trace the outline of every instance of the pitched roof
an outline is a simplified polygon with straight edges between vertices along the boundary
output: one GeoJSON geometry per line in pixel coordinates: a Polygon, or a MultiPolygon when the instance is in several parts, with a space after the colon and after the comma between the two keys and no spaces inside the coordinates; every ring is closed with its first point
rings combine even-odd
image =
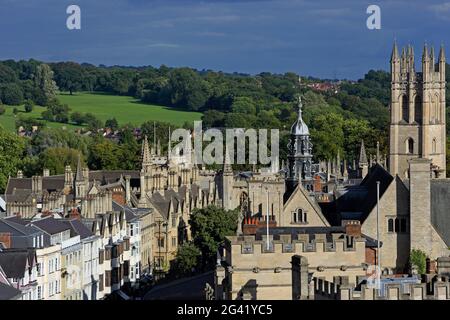
{"type": "Polygon", "coordinates": [[[112,202],[112,207],[114,211],[123,211],[125,214],[125,219],[129,222],[131,222],[139,218],[138,217],[134,212],[133,209],[128,206],[119,204],[115,201],[112,202]]]}
{"type": "Polygon", "coordinates": [[[31,224],[51,235],[56,234],[62,232],[66,230],[70,230],[71,228],[70,226],[66,224],[62,221],[56,219],[51,216],[38,220],[34,221],[31,224]]]}
{"type": "Polygon", "coordinates": [[[0,282],[0,300],[15,300],[21,297],[21,291],[11,286],[0,282]]]}
{"type": "Polygon", "coordinates": [[[349,190],[336,200],[337,211],[344,214],[351,213],[359,213],[359,219],[362,223],[374,208],[377,202],[377,181],[380,181],[380,199],[391,183],[395,178],[381,166],[377,164],[370,169],[368,173],[359,186],[350,186],[346,189],[349,190]]]}
{"type": "Polygon", "coordinates": [[[79,220],[77,219],[72,219],[70,220],[66,220],[60,221],[70,227],[71,231],[71,236],[79,235],[81,240],[90,237],[94,235],[88,227],[79,220]]]}
{"type": "Polygon", "coordinates": [[[24,274],[26,270],[27,264],[32,264],[31,258],[35,251],[30,249],[7,249],[3,251],[0,251],[0,264],[5,274],[9,278],[23,278],[24,274]]]}
{"type": "Polygon", "coordinates": [[[448,213],[450,206],[450,179],[431,179],[431,222],[434,227],[446,244],[448,246],[450,246],[450,216],[448,213]]]}

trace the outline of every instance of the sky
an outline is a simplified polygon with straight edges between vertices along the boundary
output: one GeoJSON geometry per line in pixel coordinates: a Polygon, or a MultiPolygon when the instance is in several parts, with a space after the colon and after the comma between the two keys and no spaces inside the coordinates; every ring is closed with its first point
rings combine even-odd
{"type": "Polygon", "coordinates": [[[256,74],[262,72],[284,73],[295,72],[303,76],[313,76],[322,78],[359,79],[370,69],[389,69],[389,59],[394,38],[400,47],[411,42],[415,49],[417,63],[424,43],[438,47],[442,43],[450,48],[450,1],[392,0],[388,1],[340,0],[202,0],[0,0],[0,60],[11,59],[19,60],[32,58],[48,62],[71,61],[108,65],[159,66],[163,64],[172,67],[188,66],[199,69],[256,74]],[[67,15],[66,10],[73,3],[81,8],[81,30],[69,30],[66,26],[67,15]],[[366,11],[369,5],[379,5],[381,12],[381,30],[369,30],[365,24],[369,15],[366,11]]]}

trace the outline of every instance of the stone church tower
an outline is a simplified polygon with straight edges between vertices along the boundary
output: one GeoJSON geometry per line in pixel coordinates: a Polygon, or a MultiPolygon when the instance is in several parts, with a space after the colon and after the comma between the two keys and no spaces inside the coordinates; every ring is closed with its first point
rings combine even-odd
{"type": "Polygon", "coordinates": [[[308,127],[302,118],[302,106],[301,97],[299,97],[298,108],[298,118],[291,128],[290,140],[288,146],[289,153],[287,158],[288,162],[287,171],[286,184],[287,194],[291,194],[300,182],[307,190],[312,190],[313,185],[312,166],[312,144],[310,141],[310,136],[308,127]]]}
{"type": "Polygon", "coordinates": [[[416,72],[413,47],[409,46],[403,49],[400,56],[395,42],[391,57],[391,70],[390,141],[389,170],[392,175],[398,174],[401,178],[409,178],[409,167],[408,160],[416,158],[427,158],[431,160],[433,170],[436,176],[445,177],[446,164],[445,93],[445,56],[443,46],[440,50],[438,59],[435,63],[434,48],[428,49],[426,43],[423,49],[422,60],[422,72],[416,72]]]}

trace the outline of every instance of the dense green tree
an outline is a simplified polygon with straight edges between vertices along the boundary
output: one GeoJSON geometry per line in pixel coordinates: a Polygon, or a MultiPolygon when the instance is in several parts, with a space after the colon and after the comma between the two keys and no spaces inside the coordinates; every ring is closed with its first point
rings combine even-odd
{"type": "Polygon", "coordinates": [[[24,108],[25,112],[29,113],[32,112],[32,111],[34,107],[33,101],[31,100],[26,100],[24,104],[24,108]]]}
{"type": "Polygon", "coordinates": [[[86,73],[85,73],[83,68],[79,64],[72,62],[62,62],[60,63],[52,64],[51,67],[54,72],[54,78],[60,90],[69,91],[72,96],[73,92],[81,90],[83,87],[85,80],[86,73]]]}
{"type": "Polygon", "coordinates": [[[0,103],[0,115],[1,115],[5,114],[6,110],[6,108],[2,105],[0,103]]]}
{"type": "Polygon", "coordinates": [[[120,154],[120,150],[119,146],[115,143],[105,139],[101,138],[97,138],[94,142],[89,145],[89,151],[88,164],[91,169],[96,170],[114,170],[120,168],[120,160],[117,154],[120,154]]]}
{"type": "Polygon", "coordinates": [[[85,123],[85,116],[81,113],[77,111],[75,112],[73,112],[70,117],[71,121],[78,125],[81,125],[85,123]]]}
{"type": "Polygon", "coordinates": [[[255,115],[256,113],[256,106],[252,98],[248,97],[236,97],[233,102],[231,109],[233,113],[240,113],[244,114],[255,115]]]}
{"type": "Polygon", "coordinates": [[[0,125],[0,192],[4,192],[9,175],[10,176],[15,176],[19,167],[25,151],[25,141],[21,138],[14,134],[8,132],[0,125]]]}
{"type": "Polygon", "coordinates": [[[102,128],[103,124],[102,123],[96,116],[91,113],[86,113],[84,116],[84,121],[86,124],[89,130],[94,131],[96,131],[102,128]]]}
{"type": "Polygon", "coordinates": [[[5,84],[0,85],[0,98],[3,103],[7,105],[18,105],[22,103],[23,101],[23,92],[21,86],[16,83],[9,83],[5,84]]]}
{"type": "Polygon", "coordinates": [[[258,118],[256,116],[252,115],[246,114],[228,113],[225,117],[224,125],[228,128],[254,128],[258,118]]]}
{"type": "Polygon", "coordinates": [[[45,106],[48,105],[56,100],[56,95],[58,88],[53,78],[54,74],[50,67],[46,64],[41,64],[37,66],[36,73],[34,79],[35,88],[39,91],[39,95],[35,101],[37,104],[45,106]]]}
{"type": "Polygon", "coordinates": [[[13,83],[18,81],[18,79],[17,75],[13,69],[3,63],[0,63],[0,84],[13,83]]]}
{"type": "Polygon", "coordinates": [[[344,137],[343,126],[344,120],[341,115],[332,113],[319,114],[315,119],[314,124],[310,130],[312,142],[314,146],[314,154],[317,159],[334,159],[339,151],[342,156],[343,152],[344,137]]]}
{"type": "Polygon", "coordinates": [[[65,165],[71,165],[72,168],[75,169],[77,164],[78,158],[82,154],[77,150],[73,149],[64,147],[51,147],[42,152],[39,156],[39,164],[41,169],[45,168],[50,170],[51,175],[58,174],[63,174],[65,169],[65,165]]]}
{"type": "Polygon", "coordinates": [[[208,89],[207,85],[204,81],[194,70],[187,68],[179,68],[170,72],[168,84],[164,91],[169,92],[168,96],[170,104],[176,107],[185,108],[189,110],[199,110],[204,106],[209,97],[208,89]]]}
{"type": "Polygon", "coordinates": [[[203,113],[202,118],[202,124],[205,128],[218,127],[223,127],[224,125],[225,114],[221,112],[214,110],[208,110],[203,113]]]}
{"type": "Polygon", "coordinates": [[[140,147],[138,143],[134,137],[132,131],[130,127],[125,127],[122,131],[120,142],[120,147],[118,156],[120,159],[120,168],[127,170],[134,170],[140,166],[140,161],[141,151],[140,147]]]}
{"type": "Polygon", "coordinates": [[[226,236],[234,235],[237,229],[238,217],[238,210],[233,210],[227,211],[222,208],[211,205],[201,209],[194,209],[190,216],[189,223],[191,227],[191,232],[194,245],[202,252],[202,265],[204,268],[214,266],[215,261],[218,248],[223,242],[226,236]]]}
{"type": "Polygon", "coordinates": [[[187,276],[193,273],[193,270],[195,270],[199,264],[199,261],[201,256],[201,252],[192,242],[188,242],[183,244],[178,248],[175,260],[171,268],[170,272],[176,276],[176,277],[180,277],[187,276]]]}
{"type": "Polygon", "coordinates": [[[72,131],[59,128],[45,128],[40,130],[32,137],[31,144],[29,148],[28,153],[33,156],[36,156],[43,152],[48,148],[53,147],[62,147],[80,150],[84,154],[88,154],[88,145],[90,145],[92,138],[79,135],[72,131]]]}
{"type": "Polygon", "coordinates": [[[68,105],[66,104],[62,104],[55,100],[51,102],[51,103],[47,108],[47,110],[42,113],[42,117],[44,120],[58,122],[64,123],[68,123],[69,119],[69,113],[70,109],[68,105]]]}
{"type": "Polygon", "coordinates": [[[117,130],[119,126],[118,122],[115,117],[110,119],[109,119],[105,121],[105,126],[106,128],[110,128],[112,130],[117,130]]]}

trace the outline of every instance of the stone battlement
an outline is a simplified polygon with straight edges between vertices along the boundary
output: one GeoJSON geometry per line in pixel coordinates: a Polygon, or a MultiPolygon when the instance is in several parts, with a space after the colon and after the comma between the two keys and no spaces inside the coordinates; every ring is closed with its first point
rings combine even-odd
{"type": "Polygon", "coordinates": [[[342,283],[337,283],[318,278],[313,278],[314,292],[314,296],[316,300],[450,300],[450,283],[447,277],[437,279],[435,282],[429,283],[421,282],[420,279],[415,280],[407,278],[408,282],[402,283],[383,283],[381,291],[374,287],[367,284],[361,284],[360,288],[356,289],[345,281],[342,283]]]}
{"type": "Polygon", "coordinates": [[[327,240],[326,234],[297,234],[294,238],[294,240],[290,234],[283,234],[275,237],[274,239],[273,235],[269,235],[269,248],[267,248],[267,235],[262,235],[260,239],[256,235],[244,236],[238,236],[226,237],[229,244],[233,246],[240,245],[241,247],[240,254],[249,254],[262,253],[266,254],[275,253],[282,253],[301,254],[306,252],[310,253],[314,252],[318,253],[329,252],[334,252],[355,251],[359,248],[364,251],[365,245],[365,239],[361,237],[351,240],[346,238],[345,234],[337,234],[332,236],[336,237],[331,241],[327,240]]]}

